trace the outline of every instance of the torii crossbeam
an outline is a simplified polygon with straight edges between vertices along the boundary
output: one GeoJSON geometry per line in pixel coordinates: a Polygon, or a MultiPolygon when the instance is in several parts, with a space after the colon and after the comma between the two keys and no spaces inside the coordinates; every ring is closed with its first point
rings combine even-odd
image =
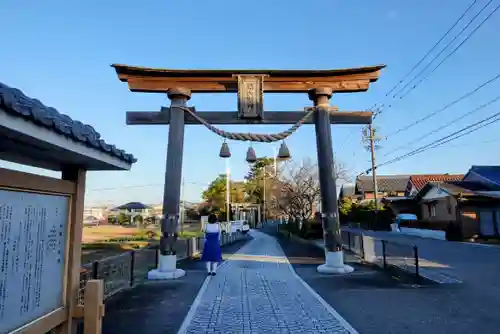
{"type": "Polygon", "coordinates": [[[185,124],[199,124],[201,118],[208,124],[296,124],[302,120],[304,124],[314,124],[316,132],[324,235],[326,254],[326,263],[318,267],[318,271],[328,273],[346,273],[354,270],[343,263],[343,259],[334,171],[331,129],[330,124],[370,124],[372,120],[372,112],[356,111],[352,112],[338,111],[338,108],[329,106],[328,102],[333,93],[343,93],[360,92],[368,90],[370,83],[376,81],[385,65],[356,68],[328,70],[179,70],[139,67],[114,64],[114,68],[120,80],[127,83],[131,92],[166,93],[171,100],[171,107],[162,107],[160,111],[135,111],[127,112],[127,124],[134,125],[170,124],[164,189],[162,233],[158,268],[147,275],[153,279],[165,279],[178,277],[184,275],[183,271],[176,268],[176,259],[175,246],[179,221],[179,209],[185,124]],[[238,112],[197,111],[186,105],[192,93],[238,93],[238,112]],[[307,93],[313,102],[313,107],[306,107],[304,111],[264,111],[264,93],[307,93]],[[313,119],[304,119],[305,114],[312,112],[313,119]]]}

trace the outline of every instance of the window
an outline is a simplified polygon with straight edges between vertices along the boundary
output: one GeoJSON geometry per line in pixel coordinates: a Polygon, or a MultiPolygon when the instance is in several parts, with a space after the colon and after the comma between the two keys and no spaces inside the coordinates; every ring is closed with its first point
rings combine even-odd
{"type": "Polygon", "coordinates": [[[430,209],[430,215],[431,217],[435,217],[436,215],[436,204],[431,204],[430,209]]]}
{"type": "Polygon", "coordinates": [[[452,213],[452,206],[451,199],[449,196],[446,198],[447,202],[447,210],[449,215],[453,214],[452,213]]]}

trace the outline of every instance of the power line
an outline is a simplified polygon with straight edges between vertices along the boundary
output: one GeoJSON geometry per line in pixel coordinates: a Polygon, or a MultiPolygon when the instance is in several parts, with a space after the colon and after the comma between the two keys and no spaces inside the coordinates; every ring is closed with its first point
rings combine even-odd
{"type": "MultiPolygon", "coordinates": [[[[399,98],[402,99],[409,94],[412,90],[416,89],[419,85],[431,76],[439,67],[457,51],[475,34],[484,23],[488,21],[497,10],[500,9],[500,4],[499,4],[475,29],[456,47],[444,58],[425,76],[421,79],[407,91],[399,98]]],[[[486,6],[493,1],[490,0],[486,6]]]]}
{"type": "Polygon", "coordinates": [[[411,141],[408,142],[385,154],[384,157],[391,154],[410,145],[414,142],[418,142],[423,139],[452,125],[466,117],[471,115],[491,105],[500,100],[500,95],[493,99],[483,104],[464,114],[443,125],[436,128],[411,141]]]}
{"type": "MultiPolygon", "coordinates": [[[[412,68],[409,72],[392,87],[385,95],[386,98],[405,81],[423,62],[436,48],[450,33],[465,16],[472,8],[477,2],[477,0],[474,0],[446,32],[425,54],[412,68]]],[[[384,110],[380,110],[377,114],[381,114],[384,110]]],[[[390,103],[388,106],[390,109],[392,106],[390,103]]],[[[381,109],[384,105],[383,103],[382,107],[378,108],[381,109]]]]}
{"type": "MultiPolygon", "coordinates": [[[[375,169],[385,165],[391,164],[433,148],[437,147],[454,140],[474,132],[484,127],[497,122],[500,121],[500,117],[495,119],[493,118],[500,116],[500,112],[498,112],[493,115],[475,123],[467,126],[444,137],[438,139],[426,145],[420,147],[407,153],[395,158],[375,166],[375,169]],[[461,134],[459,133],[466,131],[466,130],[470,130],[461,134]],[[476,126],[478,128],[469,129],[476,126]],[[491,122],[484,123],[488,121],[491,122]]],[[[368,169],[367,172],[371,170],[372,169],[368,169]]]]}
{"type": "Polygon", "coordinates": [[[391,90],[387,92],[385,96],[387,97],[406,80],[410,75],[431,53],[446,37],[450,33],[472,8],[477,2],[477,0],[474,0],[462,14],[453,24],[448,30],[426,53],[412,68],[391,90]]]}
{"type": "MultiPolygon", "coordinates": [[[[488,140],[475,143],[471,143],[456,145],[448,145],[443,148],[458,148],[459,148],[471,146],[475,146],[479,144],[485,144],[500,143],[500,139],[495,139],[493,140],[488,140]]],[[[444,147],[440,147],[442,148],[444,147]]]]}
{"type": "Polygon", "coordinates": [[[471,96],[489,84],[495,81],[500,78],[500,73],[494,77],[483,83],[478,86],[471,91],[470,91],[453,101],[449,103],[443,107],[417,120],[391,133],[386,136],[386,139],[402,132],[411,128],[432,117],[446,110],[461,101],[471,96]]]}
{"type": "MultiPolygon", "coordinates": [[[[451,41],[449,41],[441,51],[431,59],[431,61],[425,66],[409,81],[400,89],[394,94],[393,98],[397,97],[401,93],[416,79],[422,75],[441,55],[462,33],[473,23],[476,19],[489,5],[493,0],[489,0],[489,2],[481,8],[481,10],[471,19],[469,21],[454,37],[451,41]]],[[[471,7],[466,10],[468,11],[471,7]]]]}
{"type": "MultiPolygon", "coordinates": [[[[104,191],[115,190],[128,189],[137,188],[158,187],[163,187],[164,185],[163,183],[159,183],[157,184],[146,184],[142,185],[124,186],[119,187],[101,188],[88,189],[87,192],[92,191],[104,191]]],[[[197,185],[208,186],[208,183],[202,183],[185,181],[184,183],[197,185]]]]}

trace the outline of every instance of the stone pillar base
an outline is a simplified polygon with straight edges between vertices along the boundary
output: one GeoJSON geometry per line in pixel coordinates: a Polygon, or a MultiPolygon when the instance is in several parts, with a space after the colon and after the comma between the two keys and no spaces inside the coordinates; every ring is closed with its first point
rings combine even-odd
{"type": "Polygon", "coordinates": [[[177,259],[176,255],[159,255],[159,261],[158,268],[152,270],[148,272],[148,280],[167,280],[179,278],[185,276],[185,271],[176,267],[177,259]]]}
{"type": "Polygon", "coordinates": [[[325,263],[317,267],[317,271],[320,273],[329,274],[345,274],[353,272],[354,268],[348,265],[344,264],[343,258],[343,254],[342,250],[337,252],[326,252],[325,257],[325,263]]]}

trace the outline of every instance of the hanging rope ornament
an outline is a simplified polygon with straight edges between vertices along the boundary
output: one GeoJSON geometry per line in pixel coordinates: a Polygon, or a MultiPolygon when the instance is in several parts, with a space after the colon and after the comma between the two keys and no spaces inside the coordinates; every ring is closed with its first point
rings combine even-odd
{"type": "Polygon", "coordinates": [[[256,161],[257,160],[255,151],[252,146],[250,146],[247,151],[246,160],[249,163],[255,163],[256,161]]]}
{"type": "Polygon", "coordinates": [[[229,132],[219,129],[212,125],[207,121],[202,118],[192,110],[186,107],[180,106],[175,107],[188,113],[201,124],[214,133],[222,137],[227,139],[241,141],[262,142],[269,143],[278,141],[283,140],[292,134],[300,128],[312,115],[316,109],[314,108],[308,108],[306,112],[303,117],[299,120],[291,127],[287,130],[279,133],[271,134],[229,132]]]}
{"type": "Polygon", "coordinates": [[[222,144],[219,155],[222,158],[227,158],[231,157],[231,153],[228,145],[225,140],[222,144]]]}
{"type": "Polygon", "coordinates": [[[279,149],[278,156],[279,159],[289,159],[291,156],[288,148],[284,141],[283,141],[279,149]]]}

